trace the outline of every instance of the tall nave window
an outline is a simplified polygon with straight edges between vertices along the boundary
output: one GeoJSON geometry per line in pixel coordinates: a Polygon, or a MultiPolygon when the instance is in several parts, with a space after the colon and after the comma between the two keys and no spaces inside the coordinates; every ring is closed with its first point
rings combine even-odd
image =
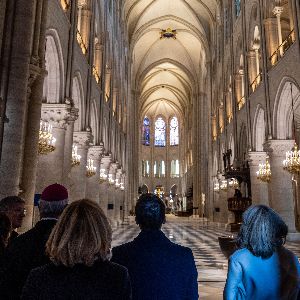
{"type": "Polygon", "coordinates": [[[179,144],[179,136],[178,121],[177,117],[173,117],[170,122],[170,144],[171,146],[175,146],[179,144]]]}
{"type": "Polygon", "coordinates": [[[143,121],[142,134],[142,144],[146,146],[149,146],[150,144],[150,121],[148,117],[146,116],[143,121]]]}
{"type": "Polygon", "coordinates": [[[166,128],[165,121],[160,117],[158,117],[155,123],[155,146],[162,147],[164,147],[166,144],[166,128]]]}

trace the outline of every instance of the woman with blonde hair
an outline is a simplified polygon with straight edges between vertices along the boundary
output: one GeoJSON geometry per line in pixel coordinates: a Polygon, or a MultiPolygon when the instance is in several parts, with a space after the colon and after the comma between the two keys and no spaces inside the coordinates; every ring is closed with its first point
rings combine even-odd
{"type": "Polygon", "coordinates": [[[50,257],[51,263],[33,270],[31,272],[23,289],[22,299],[84,299],[123,300],[131,299],[131,287],[127,269],[119,265],[109,261],[112,235],[111,227],[107,218],[104,214],[99,205],[90,200],[84,199],[72,203],[66,208],[58,221],[51,234],[46,245],[46,252],[50,257]]]}

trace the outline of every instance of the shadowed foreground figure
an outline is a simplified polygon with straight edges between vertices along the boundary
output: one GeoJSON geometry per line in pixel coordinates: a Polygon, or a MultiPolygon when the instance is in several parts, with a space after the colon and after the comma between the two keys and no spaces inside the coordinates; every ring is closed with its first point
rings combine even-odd
{"type": "Polygon", "coordinates": [[[288,228],[282,219],[275,211],[268,207],[263,205],[257,205],[249,208],[243,215],[243,221],[237,242],[240,249],[235,252],[229,259],[229,266],[227,279],[224,291],[224,300],[238,300],[246,299],[253,300],[296,300],[300,299],[300,266],[297,257],[283,246],[288,232],[288,228]]]}
{"type": "Polygon", "coordinates": [[[197,272],[192,252],[190,249],[176,244],[170,241],[161,230],[162,223],[165,223],[165,205],[158,197],[152,194],[144,194],[138,200],[135,208],[136,222],[140,227],[141,231],[137,237],[132,241],[112,249],[113,253],[112,261],[116,262],[127,267],[130,275],[132,286],[133,300],[193,300],[198,299],[198,295],[197,272]]]}
{"type": "Polygon", "coordinates": [[[2,264],[0,264],[0,299],[19,299],[21,292],[23,286],[29,273],[32,269],[50,262],[48,258],[45,254],[45,246],[52,229],[56,223],[58,218],[68,203],[68,192],[64,186],[58,184],[54,184],[45,188],[41,195],[41,199],[39,203],[40,221],[31,229],[25,233],[18,236],[14,240],[8,247],[4,255],[2,264]]]}
{"type": "Polygon", "coordinates": [[[23,290],[22,299],[29,300],[63,300],[67,299],[98,300],[131,300],[131,290],[129,278],[127,270],[122,266],[109,262],[112,233],[109,222],[98,204],[90,200],[83,199],[72,203],[66,208],[51,234],[47,243],[47,252],[51,258],[51,263],[33,270],[30,274],[23,290]]]}

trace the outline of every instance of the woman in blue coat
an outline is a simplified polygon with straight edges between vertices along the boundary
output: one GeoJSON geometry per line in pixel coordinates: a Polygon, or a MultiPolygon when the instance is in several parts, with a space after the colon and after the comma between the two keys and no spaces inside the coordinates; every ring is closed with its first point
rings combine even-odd
{"type": "Polygon", "coordinates": [[[281,218],[275,211],[268,207],[263,205],[257,205],[249,208],[243,215],[243,221],[240,232],[237,239],[237,243],[240,249],[235,252],[230,258],[227,279],[224,291],[224,300],[231,300],[250,299],[257,300],[277,300],[288,299],[295,300],[300,299],[300,266],[297,257],[283,246],[288,232],[287,226],[281,218]]]}

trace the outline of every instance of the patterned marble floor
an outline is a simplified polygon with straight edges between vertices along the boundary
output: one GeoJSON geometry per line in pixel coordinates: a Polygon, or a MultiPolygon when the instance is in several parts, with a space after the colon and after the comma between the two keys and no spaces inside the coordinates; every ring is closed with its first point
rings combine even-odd
{"type": "MultiPolygon", "coordinates": [[[[220,250],[218,242],[218,236],[226,235],[230,234],[223,230],[209,226],[198,220],[185,218],[180,218],[172,216],[168,216],[167,221],[163,228],[164,233],[174,242],[191,248],[193,252],[198,272],[199,293],[200,299],[207,300],[221,300],[227,273],[227,261],[220,250]]],[[[115,229],[113,235],[113,246],[119,245],[123,243],[131,240],[138,234],[139,230],[138,226],[134,224],[124,226],[120,226],[115,229]]],[[[287,247],[300,257],[300,243],[288,243],[287,247]]]]}

